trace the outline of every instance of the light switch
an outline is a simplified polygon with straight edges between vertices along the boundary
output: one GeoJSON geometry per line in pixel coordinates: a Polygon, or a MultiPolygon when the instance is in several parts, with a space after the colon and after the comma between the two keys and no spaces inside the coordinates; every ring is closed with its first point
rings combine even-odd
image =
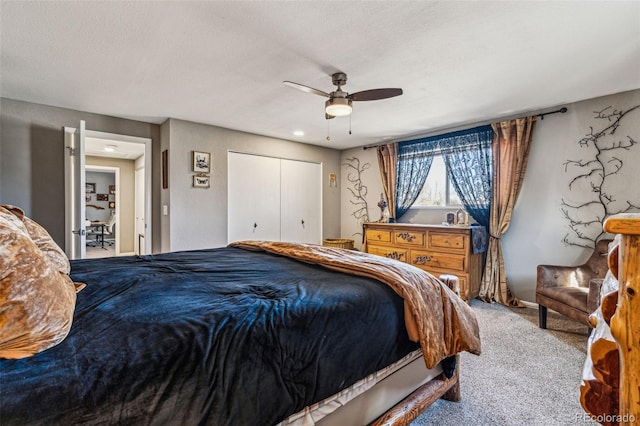
{"type": "Polygon", "coordinates": [[[168,205],[163,205],[163,215],[167,216],[168,214],[168,205]]]}

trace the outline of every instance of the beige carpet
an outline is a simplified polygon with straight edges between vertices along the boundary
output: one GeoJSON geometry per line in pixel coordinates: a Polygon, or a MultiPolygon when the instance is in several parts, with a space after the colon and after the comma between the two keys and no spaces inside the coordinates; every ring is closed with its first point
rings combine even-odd
{"type": "MultiPolygon", "coordinates": [[[[572,346],[586,354],[587,352],[587,342],[589,334],[589,327],[566,317],[552,310],[548,310],[547,321],[547,332],[558,339],[572,346]]],[[[539,326],[538,313],[537,307],[532,307],[528,306],[524,308],[511,308],[510,310],[533,324],[537,327],[539,326]]]]}

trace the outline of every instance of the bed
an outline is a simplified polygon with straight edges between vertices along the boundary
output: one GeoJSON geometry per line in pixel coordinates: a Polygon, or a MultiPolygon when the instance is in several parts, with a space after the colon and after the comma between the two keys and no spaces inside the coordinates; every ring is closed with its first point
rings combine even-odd
{"type": "MultiPolygon", "coordinates": [[[[419,391],[401,405],[399,411],[410,409],[410,416],[391,409],[387,416],[409,420],[418,414],[405,403],[423,409],[435,397],[456,386],[456,354],[462,351],[480,353],[477,323],[470,308],[440,281],[408,265],[358,252],[320,246],[261,242],[244,242],[221,248],[150,255],[73,261],[68,276],[76,289],[86,285],[75,297],[71,321],[63,337],[30,355],[0,360],[0,420],[3,425],[70,424],[305,424],[350,418],[348,406],[370,405],[363,397],[377,388],[380,407],[355,422],[369,423],[420,385],[419,391]],[[393,396],[379,386],[404,373],[414,383],[393,385],[403,391],[393,396]]],[[[11,274],[3,264],[3,287],[11,274]]],[[[0,308],[0,324],[3,328],[3,314],[0,308]]]]}
{"type": "Polygon", "coordinates": [[[580,389],[580,401],[584,409],[591,419],[603,425],[636,425],[640,417],[640,300],[638,296],[640,292],[640,213],[624,213],[611,216],[605,220],[603,227],[606,232],[615,234],[614,243],[610,249],[608,257],[609,271],[603,282],[600,306],[589,318],[594,329],[589,338],[588,353],[583,372],[583,379],[580,389]]]}

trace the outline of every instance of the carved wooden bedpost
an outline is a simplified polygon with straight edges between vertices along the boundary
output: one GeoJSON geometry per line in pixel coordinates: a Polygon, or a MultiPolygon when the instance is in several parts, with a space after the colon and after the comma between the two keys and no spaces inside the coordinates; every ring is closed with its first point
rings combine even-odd
{"type": "Polygon", "coordinates": [[[620,364],[619,407],[620,425],[630,425],[640,421],[640,214],[620,214],[609,217],[604,224],[604,231],[622,235],[619,247],[618,271],[611,271],[618,276],[619,285],[617,309],[610,322],[611,333],[618,343],[620,354],[620,364]]]}

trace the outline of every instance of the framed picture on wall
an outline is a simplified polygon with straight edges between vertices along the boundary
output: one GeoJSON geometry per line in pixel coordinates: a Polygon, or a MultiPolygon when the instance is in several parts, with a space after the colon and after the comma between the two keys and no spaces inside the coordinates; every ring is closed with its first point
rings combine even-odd
{"type": "Polygon", "coordinates": [[[166,149],[162,151],[161,163],[162,162],[161,166],[162,182],[162,188],[167,190],[168,186],[168,149],[167,151],[166,149]]]}
{"type": "Polygon", "coordinates": [[[86,188],[85,192],[88,193],[95,193],[96,191],[96,184],[94,183],[86,183],[86,188]]]}
{"type": "Polygon", "coordinates": [[[97,201],[108,201],[108,194],[97,194],[97,201]]]}
{"type": "Polygon", "coordinates": [[[456,222],[456,213],[454,212],[448,212],[446,215],[446,223],[449,225],[454,225],[456,222]]]}
{"type": "Polygon", "coordinates": [[[109,204],[109,209],[115,209],[115,201],[110,201],[109,204]]]}
{"type": "Polygon", "coordinates": [[[201,173],[210,173],[210,157],[211,157],[210,153],[205,152],[193,151],[193,171],[201,173]]]}
{"type": "Polygon", "coordinates": [[[115,194],[116,192],[116,186],[114,185],[109,185],[109,194],[115,194]]]}
{"type": "Polygon", "coordinates": [[[468,226],[469,224],[469,217],[467,212],[461,209],[460,209],[456,211],[456,225],[463,226],[468,226]]]}
{"type": "Polygon", "coordinates": [[[193,176],[193,187],[198,188],[209,188],[210,186],[210,177],[207,175],[202,174],[198,174],[193,176]]]}

